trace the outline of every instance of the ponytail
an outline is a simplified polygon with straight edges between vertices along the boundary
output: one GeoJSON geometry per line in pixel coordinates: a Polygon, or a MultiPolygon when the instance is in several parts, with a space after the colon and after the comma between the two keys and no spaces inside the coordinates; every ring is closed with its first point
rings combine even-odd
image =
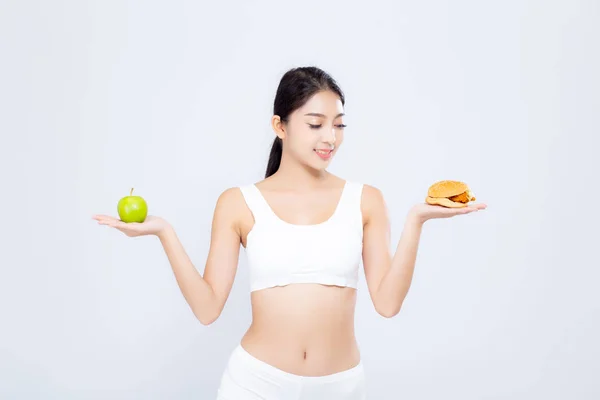
{"type": "Polygon", "coordinates": [[[266,172],[265,178],[267,178],[275,173],[279,168],[281,162],[282,154],[282,141],[279,137],[275,137],[275,139],[272,145],[268,162],[266,172]]]}

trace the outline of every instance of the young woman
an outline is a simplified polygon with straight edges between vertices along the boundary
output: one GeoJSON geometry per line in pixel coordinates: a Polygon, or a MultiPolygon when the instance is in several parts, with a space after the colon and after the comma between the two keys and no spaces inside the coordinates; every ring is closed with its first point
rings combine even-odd
{"type": "Polygon", "coordinates": [[[316,66],[291,69],[282,76],[275,98],[272,127],[276,135],[269,158],[265,179],[257,183],[225,190],[218,198],[213,217],[210,248],[203,275],[192,264],[171,225],[159,217],[149,216],[144,223],[125,223],[109,216],[94,216],[98,223],[114,227],[129,236],[156,235],[160,239],[183,295],[199,321],[207,326],[219,317],[229,295],[237,269],[240,244],[245,248],[250,272],[252,323],[229,359],[218,389],[218,400],[266,399],[366,399],[365,375],[354,331],[354,315],[359,266],[362,257],[368,292],[377,312],[388,319],[399,312],[411,283],[422,226],[427,220],[464,214],[486,208],[481,204],[455,209],[417,203],[407,214],[404,229],[394,255],[390,254],[390,227],[383,196],[377,188],[335,176],[326,169],[344,141],[344,95],[335,80],[316,66]]]}

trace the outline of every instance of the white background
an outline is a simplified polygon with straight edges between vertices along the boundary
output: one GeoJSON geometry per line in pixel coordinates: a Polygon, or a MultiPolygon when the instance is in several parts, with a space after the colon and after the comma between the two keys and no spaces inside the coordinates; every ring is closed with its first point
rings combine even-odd
{"type": "Polygon", "coordinates": [[[281,76],[290,67],[316,65],[331,73],[347,95],[345,142],[330,168],[335,175],[380,187],[389,206],[395,250],[410,205],[423,201],[429,184],[442,179],[465,180],[487,211],[425,223],[412,286],[400,314],[390,320],[379,316],[372,307],[361,271],[356,324],[371,399],[600,399],[600,296],[598,292],[598,147],[600,94],[600,8],[597,1],[453,1],[292,2],[100,1],[3,1],[0,11],[0,150],[2,233],[0,260],[0,398],[7,399],[213,399],[228,356],[250,323],[248,275],[243,250],[233,291],[219,320],[206,328],[195,319],[181,294],[157,238],[131,239],[90,219],[94,213],[116,214],[117,201],[133,188],[148,201],[150,213],[170,220],[199,271],[203,271],[209,244],[210,223],[217,196],[227,188],[262,180],[273,133],[269,126],[275,92],[281,76]]]}

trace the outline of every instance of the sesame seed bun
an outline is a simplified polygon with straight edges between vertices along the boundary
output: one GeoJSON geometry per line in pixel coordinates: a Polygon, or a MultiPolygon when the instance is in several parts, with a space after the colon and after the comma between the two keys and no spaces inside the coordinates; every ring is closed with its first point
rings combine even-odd
{"type": "Polygon", "coordinates": [[[437,198],[449,198],[453,196],[459,195],[470,190],[467,184],[463,182],[450,180],[442,180],[444,181],[439,181],[430,186],[427,196],[437,198]]]}

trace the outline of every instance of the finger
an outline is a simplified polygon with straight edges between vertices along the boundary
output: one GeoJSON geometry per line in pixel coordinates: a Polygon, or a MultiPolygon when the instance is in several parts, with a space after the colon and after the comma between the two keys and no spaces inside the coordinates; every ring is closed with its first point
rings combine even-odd
{"type": "Polygon", "coordinates": [[[475,205],[471,205],[465,208],[470,212],[476,212],[478,211],[483,210],[487,207],[486,206],[481,204],[477,204],[475,205]]]}
{"type": "Polygon", "coordinates": [[[93,219],[97,220],[99,222],[106,222],[117,221],[119,220],[111,216],[105,215],[98,215],[93,217],[93,219]]]}
{"type": "Polygon", "coordinates": [[[110,224],[114,223],[114,218],[106,217],[100,217],[96,218],[93,218],[101,225],[110,225],[110,224]]]}
{"type": "Polygon", "coordinates": [[[107,219],[105,220],[99,220],[98,223],[99,225],[103,225],[113,227],[117,227],[117,221],[107,219]]]}
{"type": "Polygon", "coordinates": [[[115,219],[115,220],[113,223],[115,227],[119,229],[132,230],[134,227],[132,223],[127,223],[120,220],[115,219]]]}
{"type": "Polygon", "coordinates": [[[464,208],[463,207],[464,213],[469,213],[476,212],[482,210],[486,208],[486,206],[481,204],[476,204],[478,205],[471,205],[464,208]]]}
{"type": "Polygon", "coordinates": [[[116,228],[123,227],[123,222],[115,218],[109,217],[105,218],[103,218],[98,220],[98,224],[103,225],[104,225],[116,228]]]}

